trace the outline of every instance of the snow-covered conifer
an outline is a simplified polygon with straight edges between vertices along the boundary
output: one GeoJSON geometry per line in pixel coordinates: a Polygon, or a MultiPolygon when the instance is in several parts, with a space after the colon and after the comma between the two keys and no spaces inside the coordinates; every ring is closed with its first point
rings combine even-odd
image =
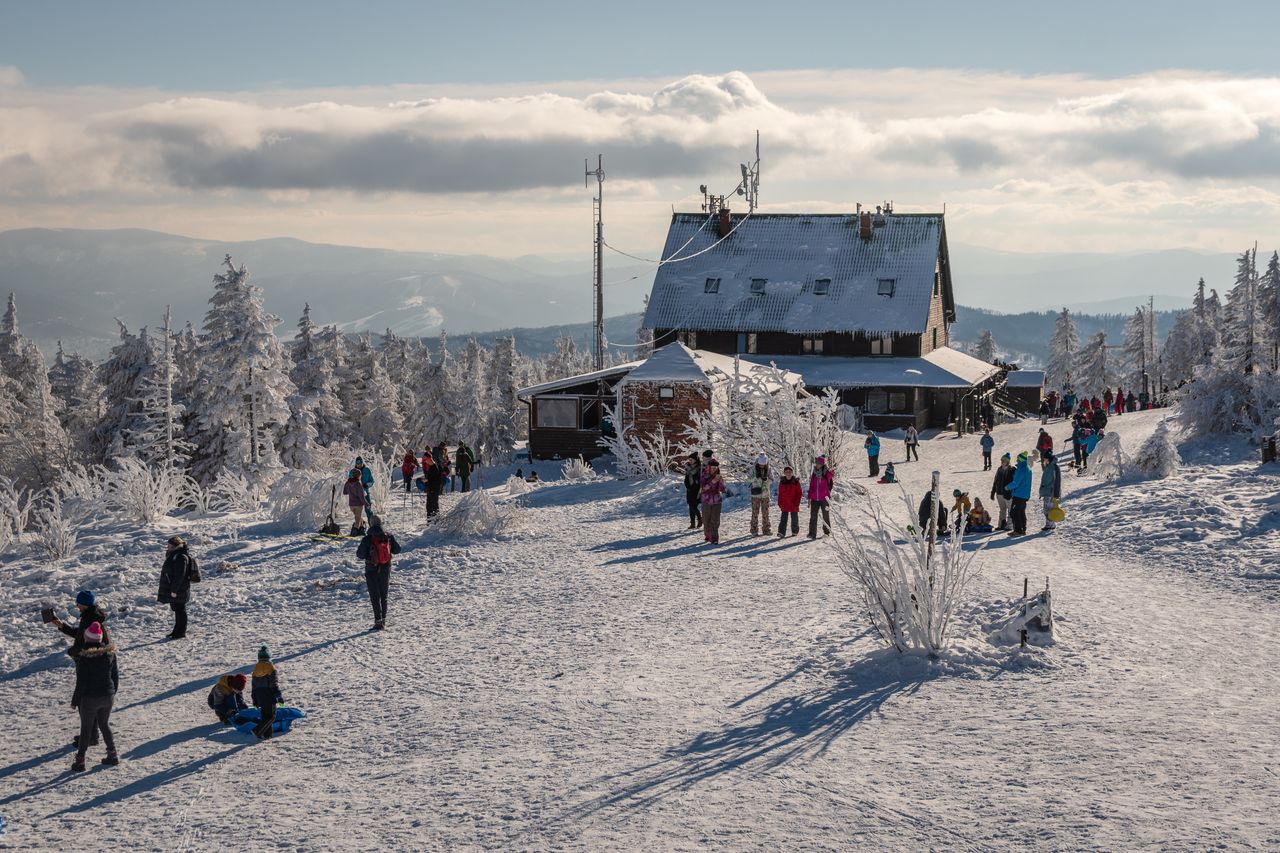
{"type": "Polygon", "coordinates": [[[52,391],[58,399],[60,419],[71,440],[76,458],[92,457],[94,445],[94,431],[101,416],[103,407],[102,392],[96,377],[96,367],[93,362],[77,353],[65,354],[60,341],[55,361],[49,372],[49,378],[52,391]]]}
{"type": "Polygon", "coordinates": [[[384,455],[396,453],[402,440],[403,424],[396,387],[391,381],[380,354],[374,349],[368,335],[363,335],[357,341],[347,369],[349,407],[346,414],[353,426],[352,440],[356,445],[374,448],[384,455]]]}
{"type": "Polygon", "coordinates": [[[1151,437],[1141,445],[1131,461],[1132,465],[1149,476],[1157,478],[1164,478],[1173,474],[1182,463],[1170,426],[1170,420],[1166,419],[1160,421],[1151,437]]]}
{"type": "Polygon", "coordinates": [[[1056,389],[1068,389],[1073,385],[1076,369],[1076,363],[1079,356],[1080,342],[1074,322],[1068,309],[1064,307],[1057,317],[1054,332],[1051,338],[1046,380],[1049,388],[1056,389]]]}
{"type": "Polygon", "coordinates": [[[1126,371],[1124,378],[1124,387],[1139,389],[1144,387],[1144,372],[1150,381],[1155,368],[1156,356],[1154,337],[1154,317],[1146,308],[1139,306],[1127,320],[1124,329],[1124,341],[1121,352],[1122,357],[1121,361],[1126,371]]]}
{"type": "MultiPolygon", "coordinates": [[[[310,307],[307,303],[298,324],[298,334],[289,348],[293,364],[290,374],[298,392],[290,400],[291,411],[296,415],[300,409],[306,409],[311,415],[293,423],[285,429],[291,436],[287,445],[297,448],[305,445],[308,439],[325,446],[345,441],[350,435],[337,389],[338,384],[337,371],[340,366],[341,334],[335,325],[318,329],[311,319],[310,307]],[[308,424],[314,435],[308,431],[308,424]]],[[[290,458],[297,459],[296,452],[290,451],[290,458]]],[[[296,463],[286,462],[291,467],[297,467],[296,463]]],[[[282,436],[282,453],[286,445],[282,436]]]]}
{"type": "Polygon", "coordinates": [[[990,329],[983,329],[980,333],[977,341],[972,349],[972,353],[974,357],[989,364],[994,362],[997,358],[998,354],[996,343],[990,329]]]}
{"type": "Polygon", "coordinates": [[[1118,366],[1108,351],[1105,332],[1099,330],[1079,353],[1072,384],[1078,393],[1101,396],[1104,390],[1116,383],[1116,370],[1118,366]]]}
{"type": "Polygon", "coordinates": [[[1259,283],[1259,328],[1263,336],[1263,361],[1268,364],[1272,371],[1280,370],[1280,253],[1274,250],[1259,283]]]}
{"type": "Polygon", "coordinates": [[[499,338],[490,354],[486,382],[487,396],[482,428],[477,440],[487,460],[504,460],[509,458],[518,438],[517,425],[517,412],[522,406],[516,397],[518,360],[514,338],[499,338]]]}
{"type": "Polygon", "coordinates": [[[1251,249],[1244,251],[1237,260],[1237,273],[1233,288],[1229,291],[1223,316],[1222,331],[1222,342],[1227,362],[1245,373],[1253,373],[1259,365],[1260,316],[1255,255],[1256,250],[1251,249]]]}

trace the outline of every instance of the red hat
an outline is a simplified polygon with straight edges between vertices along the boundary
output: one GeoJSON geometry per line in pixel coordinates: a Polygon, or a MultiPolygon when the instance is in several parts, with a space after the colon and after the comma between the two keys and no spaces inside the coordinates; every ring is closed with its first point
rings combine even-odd
{"type": "Polygon", "coordinates": [[[93,621],[86,629],[84,635],[86,641],[95,643],[103,641],[103,629],[99,621],[93,621]]]}
{"type": "Polygon", "coordinates": [[[245,675],[240,673],[237,673],[230,676],[229,683],[237,692],[243,690],[247,683],[247,679],[245,675]]]}

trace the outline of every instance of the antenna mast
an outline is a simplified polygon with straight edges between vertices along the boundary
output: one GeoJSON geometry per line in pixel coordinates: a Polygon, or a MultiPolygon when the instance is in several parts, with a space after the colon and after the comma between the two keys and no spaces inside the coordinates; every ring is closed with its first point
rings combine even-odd
{"type": "Polygon", "coordinates": [[[588,189],[591,176],[597,179],[597,193],[593,200],[594,239],[593,266],[594,340],[594,368],[598,371],[604,368],[604,353],[605,347],[603,307],[603,233],[602,212],[604,172],[602,165],[602,155],[598,155],[597,170],[589,170],[589,160],[584,160],[584,184],[588,189]]]}

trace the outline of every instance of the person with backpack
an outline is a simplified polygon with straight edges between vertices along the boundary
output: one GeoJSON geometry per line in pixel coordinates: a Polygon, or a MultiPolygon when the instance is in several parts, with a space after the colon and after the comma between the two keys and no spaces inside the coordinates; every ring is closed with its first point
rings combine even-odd
{"type": "Polygon", "coordinates": [[[352,468],[341,492],[347,497],[349,507],[353,515],[353,522],[350,532],[351,536],[363,535],[365,528],[363,521],[369,502],[369,498],[366,490],[361,481],[360,469],[352,468]]]}
{"type": "Polygon", "coordinates": [[[878,458],[880,450],[880,440],[873,430],[868,430],[867,437],[863,443],[867,453],[869,469],[869,477],[879,477],[879,467],[878,458]]]}
{"type": "Polygon", "coordinates": [[[1016,467],[1012,479],[1006,488],[1011,501],[1010,514],[1013,529],[1007,534],[1011,536],[1026,536],[1026,506],[1030,496],[1032,480],[1032,475],[1029,465],[1027,451],[1019,453],[1016,467]]]}
{"type": "Polygon", "coordinates": [[[771,479],[767,455],[762,453],[757,457],[749,485],[751,500],[751,535],[756,536],[762,531],[765,536],[772,536],[772,531],[769,512],[771,479]]]}
{"type": "Polygon", "coordinates": [[[1061,497],[1061,472],[1054,456],[1050,454],[1042,457],[1042,470],[1038,493],[1041,499],[1045,516],[1045,525],[1041,532],[1051,532],[1056,528],[1056,524],[1048,515],[1061,497]]]}
{"type": "Polygon", "coordinates": [[[186,608],[189,600],[191,583],[198,582],[200,578],[195,560],[190,556],[187,543],[179,536],[174,535],[167,541],[165,558],[161,571],[157,596],[157,601],[163,604],[168,604],[174,613],[174,626],[165,639],[175,640],[184,638],[187,630],[188,620],[186,608]]]}
{"type": "Polygon", "coordinates": [[[429,519],[437,516],[439,512],[439,501],[443,486],[443,473],[441,468],[435,461],[434,454],[427,453],[422,456],[422,466],[424,474],[427,500],[427,515],[429,519]]]}
{"type": "Polygon", "coordinates": [[[990,498],[997,501],[999,509],[999,523],[996,530],[1007,530],[1010,502],[1006,489],[1013,477],[1014,470],[1011,464],[1011,457],[1009,453],[1002,454],[1000,465],[995,473],[990,494],[990,498]]]}
{"type": "Polygon", "coordinates": [[[931,514],[931,508],[936,498],[937,501],[937,515],[935,533],[935,538],[941,538],[947,536],[947,509],[940,496],[931,490],[926,492],[919,505],[917,513],[917,520],[919,524],[919,534],[923,537],[927,537],[929,530],[929,522],[931,514]]]}
{"type": "Polygon", "coordinates": [[[798,515],[802,498],[802,487],[798,478],[794,476],[791,466],[785,466],[777,488],[777,501],[780,517],[778,528],[778,538],[785,538],[787,523],[789,515],[792,537],[797,536],[799,528],[798,515]]]}
{"type": "Polygon", "coordinates": [[[826,456],[819,456],[815,461],[815,465],[808,484],[808,497],[810,512],[808,538],[816,541],[819,512],[822,516],[824,536],[830,536],[830,523],[829,504],[834,485],[834,471],[826,465],[826,456]]]}
{"type": "Polygon", "coordinates": [[[283,698],[279,687],[277,670],[270,658],[268,647],[263,644],[258,653],[257,662],[252,672],[251,700],[254,707],[259,709],[261,714],[260,721],[254,730],[255,736],[261,740],[271,739],[276,706],[283,703],[283,698]]]}
{"type": "Polygon", "coordinates": [[[1046,399],[1042,399],[1039,406],[1039,413],[1042,426],[1047,424],[1051,413],[1049,401],[1046,399]]]}
{"type": "MultiPolygon", "coordinates": [[[[365,514],[368,518],[372,518],[373,514],[373,510],[371,498],[371,492],[374,482],[374,476],[372,470],[365,465],[362,457],[356,457],[354,464],[354,468],[358,472],[360,484],[363,487],[365,498],[363,505],[365,514]]],[[[363,527],[363,521],[359,525],[363,527]]]]}
{"type": "Polygon", "coordinates": [[[683,482],[689,518],[689,525],[688,530],[693,530],[703,525],[703,518],[700,508],[700,499],[702,466],[696,453],[690,453],[683,467],[683,482]]]}
{"type": "Polygon", "coordinates": [[[1036,448],[1041,456],[1048,455],[1053,455],[1053,438],[1041,427],[1038,438],[1036,448]]]}
{"type": "Polygon", "coordinates": [[[723,498],[726,491],[726,485],[720,473],[718,461],[712,456],[705,464],[700,479],[700,499],[703,519],[704,541],[710,544],[719,544],[719,530],[723,498]]]}
{"type": "Polygon", "coordinates": [[[914,455],[915,461],[919,461],[918,450],[919,438],[919,434],[914,424],[909,424],[905,431],[904,442],[907,455],[905,461],[911,461],[914,455]]]}
{"type": "Polygon", "coordinates": [[[463,442],[459,442],[455,458],[456,458],[455,471],[461,482],[460,491],[465,493],[470,491],[470,479],[476,464],[474,455],[469,447],[463,442]]]}
{"type": "Polygon", "coordinates": [[[243,695],[247,682],[246,675],[239,673],[233,673],[222,676],[208,694],[207,703],[210,709],[214,711],[220,722],[225,726],[233,725],[232,720],[238,712],[248,707],[243,695]]]}
{"type": "Polygon", "coordinates": [[[384,531],[380,518],[375,516],[370,525],[369,531],[361,541],[357,549],[357,558],[365,561],[365,576],[369,597],[374,613],[374,630],[381,630],[385,628],[392,556],[399,553],[401,549],[394,536],[384,531]]]}
{"type": "Polygon", "coordinates": [[[84,645],[76,659],[76,683],[70,706],[78,711],[80,719],[80,734],[75,740],[77,751],[71,770],[75,772],[84,772],[87,747],[96,743],[99,732],[107,748],[107,755],[101,763],[108,766],[119,765],[119,759],[109,722],[114,696],[118,689],[119,677],[114,644],[108,642],[101,624],[95,621],[85,628],[84,645]]]}
{"type": "Polygon", "coordinates": [[[984,433],[980,439],[980,445],[982,450],[983,464],[983,471],[991,470],[992,465],[992,454],[994,446],[994,440],[990,433],[990,429],[985,429],[984,433]]]}
{"type": "Polygon", "coordinates": [[[412,485],[413,475],[418,465],[416,454],[411,451],[406,453],[402,461],[401,469],[405,492],[410,493],[412,485]]]}

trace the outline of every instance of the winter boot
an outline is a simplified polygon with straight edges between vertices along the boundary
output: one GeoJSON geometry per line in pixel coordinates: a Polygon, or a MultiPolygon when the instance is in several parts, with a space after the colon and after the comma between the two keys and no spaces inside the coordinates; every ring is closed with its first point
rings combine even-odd
{"type": "Polygon", "coordinates": [[[78,753],[71,768],[72,772],[84,772],[86,768],[85,765],[85,758],[84,753],[78,753]]]}
{"type": "Polygon", "coordinates": [[[117,752],[113,750],[109,752],[100,762],[102,765],[111,766],[118,766],[120,762],[117,752]]]}

